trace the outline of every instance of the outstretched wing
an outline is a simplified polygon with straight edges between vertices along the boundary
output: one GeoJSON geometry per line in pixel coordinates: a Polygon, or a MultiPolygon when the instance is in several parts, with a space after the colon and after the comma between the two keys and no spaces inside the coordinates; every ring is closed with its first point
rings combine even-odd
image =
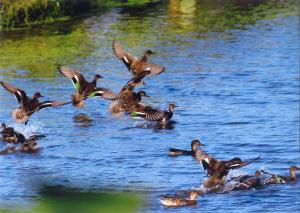
{"type": "Polygon", "coordinates": [[[59,72],[69,79],[73,81],[72,82],[77,91],[80,91],[82,85],[87,84],[89,83],[85,80],[85,79],[82,74],[81,74],[77,71],[75,71],[72,69],[68,67],[64,66],[59,66],[58,68],[59,72]]]}
{"type": "Polygon", "coordinates": [[[142,117],[147,120],[150,121],[161,121],[163,119],[164,115],[164,111],[157,109],[155,109],[151,107],[142,105],[143,104],[137,104],[133,112],[131,112],[131,116],[134,117],[142,117]]]}
{"type": "Polygon", "coordinates": [[[52,107],[56,107],[61,106],[72,103],[72,101],[65,102],[51,101],[45,101],[40,103],[39,103],[35,109],[32,111],[38,111],[45,108],[52,107]]]}
{"type": "Polygon", "coordinates": [[[165,67],[161,67],[160,65],[154,64],[147,64],[145,70],[149,69],[150,71],[150,75],[157,75],[165,71],[165,67]]]}
{"type": "Polygon", "coordinates": [[[0,80],[0,84],[9,92],[15,95],[19,104],[21,104],[23,101],[28,99],[28,98],[24,90],[17,88],[8,83],[1,81],[0,80]]]}
{"type": "Polygon", "coordinates": [[[246,166],[255,161],[259,159],[261,157],[259,156],[257,157],[252,159],[248,159],[244,161],[243,161],[239,158],[234,158],[227,162],[226,164],[226,168],[231,169],[235,169],[240,168],[246,166]]]}
{"type": "Polygon", "coordinates": [[[150,70],[146,70],[140,73],[140,74],[133,77],[127,82],[121,90],[121,92],[125,90],[134,88],[136,86],[140,85],[143,79],[146,75],[150,74],[150,70]]]}
{"type": "Polygon", "coordinates": [[[112,42],[112,47],[115,55],[121,60],[123,61],[123,62],[126,66],[129,71],[130,69],[130,67],[133,62],[137,60],[137,58],[133,56],[122,48],[121,44],[115,41],[112,42]]]}
{"type": "Polygon", "coordinates": [[[114,100],[118,99],[118,95],[113,92],[110,90],[106,88],[97,88],[95,91],[88,95],[88,97],[101,97],[108,100],[114,100]]]}

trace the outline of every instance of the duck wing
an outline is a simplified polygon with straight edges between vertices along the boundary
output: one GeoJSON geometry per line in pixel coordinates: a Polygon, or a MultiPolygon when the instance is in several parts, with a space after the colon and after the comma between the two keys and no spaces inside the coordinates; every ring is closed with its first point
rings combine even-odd
{"type": "Polygon", "coordinates": [[[146,70],[137,75],[131,78],[124,86],[121,90],[121,91],[129,89],[133,89],[135,86],[140,85],[143,79],[146,75],[150,74],[150,70],[146,70]]]}
{"type": "Polygon", "coordinates": [[[109,89],[105,88],[97,88],[96,90],[89,95],[87,96],[90,97],[94,97],[98,96],[108,100],[114,100],[118,99],[118,95],[113,92],[109,89]]]}
{"type": "Polygon", "coordinates": [[[228,170],[233,169],[241,168],[242,167],[246,166],[255,161],[259,159],[261,157],[259,156],[257,157],[252,159],[248,159],[243,161],[239,158],[234,158],[229,161],[227,161],[225,166],[228,170]]]}
{"type": "Polygon", "coordinates": [[[61,106],[72,103],[72,101],[65,102],[53,101],[43,101],[45,102],[41,102],[36,106],[37,107],[33,109],[32,112],[38,111],[45,108],[52,107],[56,107],[61,106]]]}
{"type": "Polygon", "coordinates": [[[131,66],[133,62],[137,60],[137,58],[131,55],[131,54],[124,50],[120,43],[119,43],[115,41],[113,41],[112,44],[113,51],[117,58],[118,58],[123,61],[123,62],[126,66],[129,72],[130,70],[130,66],[131,66]]]}
{"type": "Polygon", "coordinates": [[[24,90],[17,88],[6,82],[0,81],[0,84],[9,92],[13,94],[14,94],[17,99],[18,103],[20,104],[24,103],[25,100],[28,100],[28,97],[24,90]]]}
{"type": "Polygon", "coordinates": [[[141,104],[137,104],[135,107],[134,111],[131,114],[132,117],[142,117],[147,120],[150,121],[161,121],[163,119],[164,115],[164,111],[157,109],[155,109],[149,106],[145,106],[141,104]]]}
{"type": "Polygon", "coordinates": [[[192,155],[192,152],[187,150],[183,150],[174,148],[169,148],[169,156],[173,156],[184,155],[192,155]]]}
{"type": "Polygon", "coordinates": [[[144,70],[150,70],[150,75],[157,75],[165,71],[165,67],[159,66],[161,65],[153,64],[149,64],[149,62],[146,66],[146,69],[144,70]]]}
{"type": "Polygon", "coordinates": [[[88,84],[88,83],[81,73],[70,68],[65,66],[59,66],[58,68],[59,72],[69,79],[73,81],[72,82],[77,91],[79,92],[81,91],[83,86],[88,84]]]}

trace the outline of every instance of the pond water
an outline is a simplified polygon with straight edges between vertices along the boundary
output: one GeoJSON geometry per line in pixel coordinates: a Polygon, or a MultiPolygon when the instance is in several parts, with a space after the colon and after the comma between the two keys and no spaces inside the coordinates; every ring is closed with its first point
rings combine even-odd
{"type": "Polygon", "coordinates": [[[46,109],[33,115],[27,126],[14,124],[10,112],[17,106],[15,98],[0,87],[0,120],[29,136],[32,132],[45,134],[46,138],[39,141],[41,151],[37,154],[13,154],[0,156],[0,205],[9,207],[16,204],[29,205],[37,194],[36,187],[40,182],[97,190],[110,189],[135,191],[145,198],[146,204],[141,211],[146,212],[168,211],[185,212],[197,211],[206,212],[243,212],[300,210],[300,184],[267,186],[257,190],[231,192],[227,194],[213,194],[198,198],[198,205],[194,207],[166,208],[160,204],[159,197],[164,194],[173,193],[177,190],[199,187],[206,177],[201,165],[190,157],[169,158],[167,154],[169,147],[189,149],[191,140],[198,138],[206,145],[205,150],[220,159],[229,159],[235,157],[248,158],[262,155],[260,160],[235,172],[253,174],[256,169],[264,169],[277,173],[288,174],[289,165],[299,165],[299,21],[297,14],[281,9],[268,15],[254,15],[261,10],[272,11],[262,5],[242,7],[213,5],[204,1],[171,1],[151,3],[140,7],[117,8],[99,15],[71,22],[64,22],[25,30],[5,32],[1,34],[0,80],[7,81],[31,94],[39,90],[45,97],[41,100],[68,100],[74,90],[70,81],[58,73],[55,67],[58,63],[79,69],[89,81],[96,72],[106,77],[98,83],[118,92],[130,77],[125,67],[112,53],[111,42],[116,38],[128,50],[138,56],[147,48],[157,52],[149,59],[166,67],[166,73],[145,79],[147,84],[141,87],[151,96],[143,102],[165,110],[170,102],[176,103],[173,129],[149,129],[145,123],[127,118],[115,119],[108,112],[109,101],[94,99],[87,100],[85,109],[78,109],[69,105],[54,109],[46,109]],[[79,117],[87,117],[84,122],[79,117]]]}

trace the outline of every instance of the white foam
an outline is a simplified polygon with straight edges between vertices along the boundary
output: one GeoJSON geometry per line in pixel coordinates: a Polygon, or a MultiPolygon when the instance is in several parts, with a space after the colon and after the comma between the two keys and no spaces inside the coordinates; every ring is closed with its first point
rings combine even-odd
{"type": "Polygon", "coordinates": [[[42,134],[46,133],[44,131],[45,124],[39,121],[32,119],[28,122],[28,124],[27,125],[14,123],[7,126],[10,126],[14,128],[17,131],[21,133],[26,137],[24,138],[29,138],[31,135],[36,134],[42,134]]]}

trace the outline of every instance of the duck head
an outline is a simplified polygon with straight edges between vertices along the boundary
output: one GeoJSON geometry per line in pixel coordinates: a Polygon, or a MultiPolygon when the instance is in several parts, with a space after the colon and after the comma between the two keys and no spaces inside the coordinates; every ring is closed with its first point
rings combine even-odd
{"type": "Polygon", "coordinates": [[[169,111],[172,112],[173,112],[176,106],[174,103],[170,103],[169,106],[169,111]]]}
{"type": "Polygon", "coordinates": [[[105,78],[99,74],[95,74],[94,79],[95,80],[99,80],[97,79],[105,78]]]}
{"type": "Polygon", "coordinates": [[[137,94],[142,97],[149,97],[149,95],[144,91],[142,90],[137,93],[137,94]]]}
{"type": "Polygon", "coordinates": [[[290,176],[292,180],[296,180],[296,171],[299,170],[300,170],[300,168],[294,165],[290,167],[290,176]]]}
{"type": "Polygon", "coordinates": [[[191,145],[191,149],[192,151],[196,151],[197,150],[199,146],[206,146],[200,142],[200,141],[196,139],[192,141],[191,145]]]}
{"type": "Polygon", "coordinates": [[[36,100],[41,97],[43,97],[40,92],[36,92],[33,97],[33,99],[37,99],[36,100]]]}
{"type": "Polygon", "coordinates": [[[3,130],[6,129],[6,124],[4,123],[2,123],[1,126],[3,130]]]}
{"type": "Polygon", "coordinates": [[[193,190],[189,192],[189,199],[191,200],[195,200],[198,196],[198,192],[197,191],[193,191],[193,190]]]}
{"type": "Polygon", "coordinates": [[[256,171],[255,173],[255,177],[259,178],[260,176],[261,178],[261,172],[260,171],[256,171]]]}
{"type": "Polygon", "coordinates": [[[150,50],[146,50],[148,51],[145,51],[144,55],[148,56],[152,54],[156,54],[152,51],[150,50]]]}

